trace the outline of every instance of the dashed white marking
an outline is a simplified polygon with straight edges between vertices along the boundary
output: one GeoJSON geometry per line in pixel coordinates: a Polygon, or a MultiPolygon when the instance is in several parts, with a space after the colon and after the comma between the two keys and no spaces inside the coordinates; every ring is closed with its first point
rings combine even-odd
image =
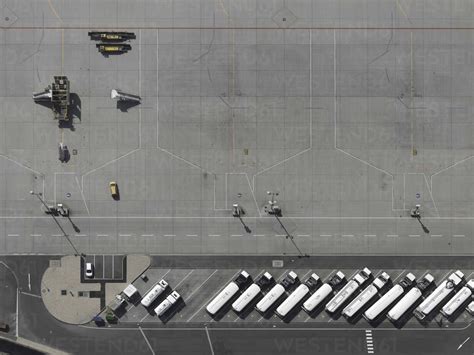
{"type": "Polygon", "coordinates": [[[296,236],[301,237],[310,237],[310,235],[306,234],[299,234],[296,236]]]}
{"type": "Polygon", "coordinates": [[[87,235],[85,234],[75,234],[75,237],[87,237],[87,235]]]}
{"type": "Polygon", "coordinates": [[[8,234],[8,237],[17,237],[20,235],[16,234],[8,234]]]}
{"type": "Polygon", "coordinates": [[[411,234],[407,236],[414,238],[415,237],[420,237],[420,235],[418,234],[411,234]]]}
{"type": "Polygon", "coordinates": [[[120,237],[129,237],[132,235],[130,234],[119,234],[120,237]]]}
{"type": "Polygon", "coordinates": [[[342,234],[342,237],[354,237],[354,235],[352,234],[342,234]]]}
{"type": "Polygon", "coordinates": [[[143,234],[140,236],[145,237],[154,237],[154,234],[143,234]]]}
{"type": "Polygon", "coordinates": [[[456,234],[452,236],[458,238],[465,237],[465,235],[461,234],[456,234]]]}
{"type": "Polygon", "coordinates": [[[387,237],[398,237],[398,235],[396,234],[391,234],[387,235],[387,237]]]}
{"type": "Polygon", "coordinates": [[[436,238],[443,237],[443,235],[437,234],[433,234],[435,235],[431,235],[431,237],[436,238]]]}
{"type": "Polygon", "coordinates": [[[329,234],[321,234],[320,237],[330,237],[333,235],[329,234]]]}
{"type": "Polygon", "coordinates": [[[366,234],[363,236],[368,237],[376,237],[376,235],[374,234],[366,234]]]}
{"type": "Polygon", "coordinates": [[[284,234],[275,234],[275,237],[286,237],[286,235],[284,234]]]}
{"type": "Polygon", "coordinates": [[[41,234],[30,234],[31,237],[40,237],[43,235],[41,234]]]}
{"type": "Polygon", "coordinates": [[[107,234],[97,234],[97,237],[106,237],[109,235],[107,234]]]}
{"type": "Polygon", "coordinates": [[[186,234],[187,237],[196,237],[199,235],[193,234],[186,234]]]}
{"type": "Polygon", "coordinates": [[[266,235],[264,234],[255,234],[252,236],[257,237],[263,237],[266,235]]]}
{"type": "Polygon", "coordinates": [[[165,234],[164,237],[174,237],[177,235],[173,234],[165,234]]]}
{"type": "Polygon", "coordinates": [[[212,237],[219,237],[222,235],[218,234],[210,234],[207,236],[212,237]]]}
{"type": "Polygon", "coordinates": [[[53,234],[50,236],[55,237],[61,237],[64,235],[60,234],[53,234]]]}
{"type": "Polygon", "coordinates": [[[232,234],[231,237],[241,237],[244,235],[240,234],[232,234]]]}

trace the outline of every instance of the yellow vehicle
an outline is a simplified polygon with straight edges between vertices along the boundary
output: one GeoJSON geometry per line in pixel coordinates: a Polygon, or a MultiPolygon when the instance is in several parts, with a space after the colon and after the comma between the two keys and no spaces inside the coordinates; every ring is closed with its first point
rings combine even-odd
{"type": "Polygon", "coordinates": [[[109,187],[111,195],[114,199],[117,199],[119,196],[118,186],[116,182],[113,181],[109,183],[109,187]]]}
{"type": "Polygon", "coordinates": [[[97,44],[96,47],[97,47],[99,52],[105,54],[118,54],[128,52],[131,48],[131,46],[127,44],[97,44]]]}

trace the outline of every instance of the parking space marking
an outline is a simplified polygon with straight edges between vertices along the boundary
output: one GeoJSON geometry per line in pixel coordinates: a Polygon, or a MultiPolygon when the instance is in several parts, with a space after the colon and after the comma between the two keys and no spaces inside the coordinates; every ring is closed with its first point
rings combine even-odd
{"type": "Polygon", "coordinates": [[[204,282],[195,289],[184,301],[186,302],[193,296],[195,292],[201,288],[213,275],[219,270],[217,269],[205,280],[204,281],[204,282]]]}
{"type": "MultiPolygon", "coordinates": [[[[241,272],[240,268],[215,294],[210,298],[211,300],[215,298],[230,282],[234,280],[237,275],[241,272]]],[[[197,314],[201,311],[208,302],[207,300],[186,322],[188,322],[197,314]]],[[[200,288],[202,285],[201,283],[201,285],[200,288]]]]}
{"type": "Polygon", "coordinates": [[[141,327],[139,325],[139,330],[144,338],[144,339],[148,346],[152,354],[155,355],[155,353],[149,341],[143,331],[141,327]]]}
{"type": "Polygon", "coordinates": [[[393,278],[393,282],[394,282],[406,272],[406,269],[404,269],[394,280],[393,278]]]}
{"type": "Polygon", "coordinates": [[[191,274],[196,270],[194,269],[193,269],[173,288],[177,289],[191,274]]]}

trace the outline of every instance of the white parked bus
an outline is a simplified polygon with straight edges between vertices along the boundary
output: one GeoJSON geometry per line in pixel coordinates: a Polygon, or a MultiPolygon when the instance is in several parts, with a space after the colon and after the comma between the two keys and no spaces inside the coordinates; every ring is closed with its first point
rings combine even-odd
{"type": "Polygon", "coordinates": [[[249,275],[246,271],[242,271],[236,279],[228,284],[208,305],[206,309],[209,314],[213,316],[228,302],[236,295],[240,288],[239,286],[244,280],[248,280],[249,275]]]}
{"type": "Polygon", "coordinates": [[[390,321],[395,322],[399,321],[402,316],[422,297],[423,293],[433,282],[435,278],[430,274],[426,274],[418,286],[413,288],[406,293],[395,305],[387,314],[387,317],[390,321]]]}
{"type": "Polygon", "coordinates": [[[290,287],[295,283],[297,279],[297,275],[294,271],[290,271],[285,278],[281,283],[277,284],[258,302],[256,306],[256,310],[262,313],[266,313],[269,309],[285,292],[286,288],[290,287]]]}
{"type": "Polygon", "coordinates": [[[408,273],[405,277],[400,283],[395,285],[376,302],[367,310],[363,313],[363,317],[369,322],[373,321],[377,318],[397,299],[404,293],[406,287],[410,286],[415,280],[415,276],[411,273],[408,273]]]}
{"type": "Polygon", "coordinates": [[[424,319],[444,300],[451,294],[455,291],[456,287],[462,282],[464,275],[460,270],[458,270],[451,274],[447,279],[440,283],[438,287],[418,306],[414,312],[416,318],[420,320],[424,319]]]}
{"type": "Polygon", "coordinates": [[[330,295],[333,289],[331,285],[325,283],[308,298],[304,303],[302,307],[305,311],[309,313],[313,311],[315,309],[330,295]]]}
{"type": "Polygon", "coordinates": [[[474,286],[474,279],[471,279],[468,283],[457,292],[454,297],[449,300],[447,304],[442,308],[441,312],[444,316],[448,318],[452,316],[459,308],[463,304],[469,299],[473,298],[472,297],[474,286]]]}
{"type": "Polygon", "coordinates": [[[335,313],[351,296],[371,275],[371,271],[367,268],[359,273],[342,288],[326,305],[326,311],[330,313],[335,313]]]}
{"type": "Polygon", "coordinates": [[[163,315],[167,310],[171,308],[180,298],[181,297],[178,292],[174,291],[166,298],[166,299],[155,308],[155,313],[159,316],[163,315]]]}
{"type": "Polygon", "coordinates": [[[367,287],[347,306],[343,309],[342,313],[345,318],[349,319],[353,317],[371,300],[377,295],[379,290],[383,288],[387,283],[391,277],[385,272],[384,272],[374,280],[372,284],[367,287]]]}
{"type": "Polygon", "coordinates": [[[232,305],[232,307],[236,312],[240,312],[262,291],[262,287],[267,285],[272,282],[273,278],[270,273],[266,272],[262,276],[258,281],[259,282],[254,283],[247,288],[232,305]]]}
{"type": "Polygon", "coordinates": [[[164,280],[161,280],[145,295],[141,301],[141,304],[146,307],[149,307],[156,298],[168,287],[168,283],[164,280]]]}
{"type": "Polygon", "coordinates": [[[319,276],[313,273],[310,277],[305,284],[300,284],[289,296],[277,309],[276,312],[277,315],[282,318],[286,317],[291,310],[300,302],[302,301],[305,296],[309,294],[310,290],[309,285],[315,285],[319,280],[319,276]]]}

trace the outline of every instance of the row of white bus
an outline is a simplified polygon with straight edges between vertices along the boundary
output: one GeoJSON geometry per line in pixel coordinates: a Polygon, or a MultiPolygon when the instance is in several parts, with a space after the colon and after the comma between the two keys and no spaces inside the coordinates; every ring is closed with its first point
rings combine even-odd
{"type": "Polygon", "coordinates": [[[206,309],[211,316],[215,316],[233,299],[232,307],[235,312],[241,313],[253,303],[257,311],[267,315],[283,296],[287,294],[287,298],[279,304],[274,313],[284,320],[290,313],[299,311],[298,305],[309,314],[313,315],[324,308],[331,316],[340,312],[347,320],[352,320],[361,315],[370,323],[381,319],[385,314],[390,321],[397,323],[405,316],[410,316],[412,312],[421,321],[426,321],[438,310],[448,319],[466,307],[469,312],[474,315],[474,304],[472,300],[474,289],[474,279],[466,281],[462,272],[458,270],[442,280],[436,288],[432,274],[426,274],[418,282],[412,273],[407,273],[400,282],[394,285],[385,271],[374,279],[369,268],[365,268],[348,281],[340,270],[323,284],[318,275],[314,273],[302,283],[294,271],[290,271],[281,282],[276,283],[271,274],[266,272],[254,282],[246,271],[242,271],[236,279],[225,287],[208,305],[206,309]]]}
{"type": "MultiPolygon", "coordinates": [[[[168,287],[168,283],[162,279],[149,290],[142,299],[141,302],[143,306],[148,308],[168,287]]],[[[153,310],[157,316],[162,316],[166,312],[181,299],[180,293],[173,291],[153,310]]]]}

